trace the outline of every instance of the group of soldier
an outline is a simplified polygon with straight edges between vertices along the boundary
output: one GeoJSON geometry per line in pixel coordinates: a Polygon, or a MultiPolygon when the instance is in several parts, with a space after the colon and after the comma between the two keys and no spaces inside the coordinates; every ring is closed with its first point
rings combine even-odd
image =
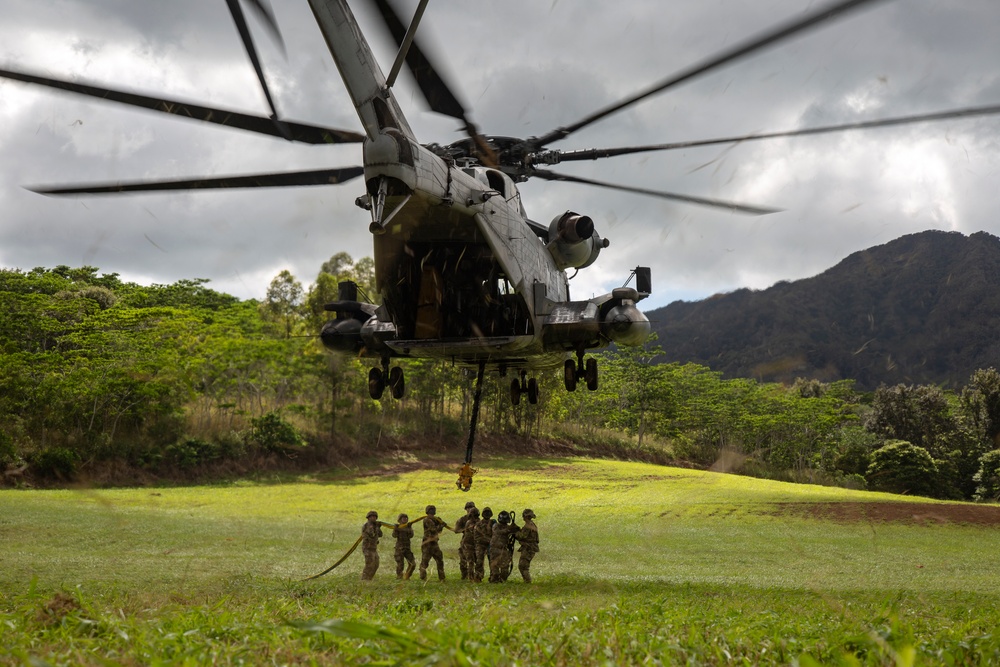
{"type": "Polygon", "coordinates": [[[432,559],[436,564],[439,581],[445,579],[444,560],[440,545],[440,536],[445,528],[462,535],[459,551],[462,579],[480,583],[486,574],[485,567],[489,563],[489,581],[496,584],[506,581],[512,569],[514,543],[520,543],[518,569],[525,583],[531,583],[530,565],[534,556],[539,550],[538,530],[534,522],[535,514],[530,508],[522,511],[523,525],[517,526],[515,512],[501,511],[495,520],[491,508],[486,507],[481,512],[471,500],[465,507],[466,513],[458,519],[452,528],[436,515],[436,506],[427,505],[424,517],[411,521],[406,513],[399,514],[396,524],[380,522],[376,511],[367,512],[367,521],[362,528],[361,545],[365,561],[362,579],[367,580],[373,579],[379,566],[378,545],[383,526],[392,528],[392,536],[395,540],[394,554],[397,579],[409,579],[417,566],[411,544],[414,533],[413,523],[421,522],[423,529],[419,574],[420,580],[426,580],[428,568],[432,559]]]}

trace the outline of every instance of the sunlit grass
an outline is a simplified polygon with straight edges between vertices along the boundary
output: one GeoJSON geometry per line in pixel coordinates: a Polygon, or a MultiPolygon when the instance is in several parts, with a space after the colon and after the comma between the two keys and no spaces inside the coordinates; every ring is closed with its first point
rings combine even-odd
{"type": "Polygon", "coordinates": [[[640,662],[649,656],[668,662],[787,662],[803,654],[834,661],[848,654],[880,664],[911,649],[928,660],[934,651],[996,653],[1000,644],[991,634],[1000,619],[1000,530],[969,526],[830,522],[782,511],[782,504],[907,498],[630,463],[583,460],[498,459],[484,462],[470,494],[457,493],[451,467],[366,476],[337,473],[297,479],[167,488],[0,491],[0,661],[39,656],[58,663],[95,662],[99,654],[117,662],[269,663],[383,660],[391,656],[453,663],[586,664],[640,662]],[[322,579],[301,582],[334,562],[355,540],[369,508],[391,521],[401,511],[417,517],[429,503],[451,524],[469,499],[498,510],[532,508],[538,516],[542,550],[533,564],[536,584],[524,586],[515,571],[507,585],[472,585],[458,580],[457,536],[446,533],[443,541],[449,578],[445,583],[394,580],[391,538],[381,544],[382,567],[374,582],[359,582],[360,553],[322,579]],[[52,602],[66,595],[68,609],[52,602]],[[321,624],[331,619],[354,624],[321,624]]]}

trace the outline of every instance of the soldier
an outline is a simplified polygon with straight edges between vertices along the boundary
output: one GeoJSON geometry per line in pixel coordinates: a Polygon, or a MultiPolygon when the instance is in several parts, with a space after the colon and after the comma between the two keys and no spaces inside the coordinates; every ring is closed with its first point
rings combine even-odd
{"type": "Polygon", "coordinates": [[[539,550],[539,541],[537,528],[533,520],[536,515],[531,509],[525,509],[522,513],[522,519],[525,521],[523,527],[515,533],[515,537],[521,545],[518,550],[520,554],[518,562],[518,569],[525,583],[531,583],[530,566],[531,561],[534,556],[539,550]]]}
{"type": "MultiPolygon", "coordinates": [[[[466,514],[457,519],[454,525],[454,532],[463,534],[461,544],[465,545],[465,528],[472,510],[475,509],[475,503],[470,501],[465,504],[466,514]]],[[[462,551],[462,547],[460,545],[460,565],[461,577],[463,580],[468,579],[470,574],[467,561],[462,551]]]]}
{"type": "Polygon", "coordinates": [[[498,517],[498,523],[494,526],[490,546],[490,564],[491,572],[490,583],[498,583],[506,581],[511,567],[512,559],[512,553],[511,536],[519,530],[518,526],[512,522],[511,514],[505,511],[501,511],[498,517]]]}
{"type": "Polygon", "coordinates": [[[379,559],[377,547],[382,533],[378,520],[378,515],[376,511],[371,511],[366,515],[367,521],[362,528],[362,550],[365,560],[365,565],[361,576],[362,580],[369,580],[373,579],[379,566],[379,559]]]}
{"type": "Polygon", "coordinates": [[[472,581],[476,581],[476,568],[475,564],[476,550],[476,527],[479,521],[480,514],[478,508],[472,507],[465,519],[460,546],[460,560],[464,578],[472,581]]]}
{"type": "Polygon", "coordinates": [[[423,537],[421,548],[422,555],[419,572],[421,581],[427,579],[427,568],[432,558],[436,561],[439,580],[445,580],[443,556],[439,543],[439,539],[443,528],[444,522],[436,516],[436,507],[429,504],[426,508],[426,516],[423,521],[423,537]]]}
{"type": "Polygon", "coordinates": [[[396,575],[398,579],[409,579],[416,566],[414,555],[411,548],[411,539],[414,535],[414,530],[409,524],[408,514],[402,513],[397,517],[397,524],[392,533],[396,541],[395,543],[394,556],[396,564],[396,575]],[[404,574],[404,562],[409,563],[404,574]]]}
{"type": "Polygon", "coordinates": [[[491,508],[487,507],[482,510],[481,517],[475,528],[475,535],[474,580],[478,582],[482,581],[485,575],[484,563],[488,554],[494,526],[496,522],[492,518],[493,514],[491,508]]]}

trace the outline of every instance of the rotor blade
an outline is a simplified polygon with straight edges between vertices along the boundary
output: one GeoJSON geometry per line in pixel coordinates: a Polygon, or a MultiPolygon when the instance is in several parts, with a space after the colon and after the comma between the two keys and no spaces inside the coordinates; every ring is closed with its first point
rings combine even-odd
{"type": "MultiPolygon", "coordinates": [[[[464,121],[466,120],[466,110],[432,64],[419,46],[418,40],[414,39],[406,53],[406,62],[421,92],[425,98],[431,110],[464,121]]],[[[387,0],[373,0],[385,24],[397,45],[402,47],[408,30],[387,0]]]]}
{"type": "MultiPolygon", "coordinates": [[[[290,140],[287,130],[278,118],[278,114],[261,66],[252,37],[245,19],[239,0],[226,0],[246,51],[254,69],[272,114],[272,118],[280,134],[290,140]]],[[[258,5],[263,13],[263,5],[258,5]]]]}
{"type": "Polygon", "coordinates": [[[431,110],[460,120],[466,133],[475,143],[480,155],[480,159],[488,166],[496,166],[498,162],[495,153],[469,117],[465,108],[441,76],[438,70],[429,59],[413,35],[407,36],[407,29],[387,0],[373,0],[398,47],[402,49],[405,43],[409,40],[409,45],[405,52],[405,61],[427,103],[431,110]]]}
{"type": "Polygon", "coordinates": [[[753,206],[724,200],[704,198],[667,192],[610,183],[543,170],[536,170],[531,174],[546,180],[572,182],[646,195],[703,206],[725,209],[731,212],[753,215],[764,215],[783,211],[783,209],[753,206]]]}
{"type": "Polygon", "coordinates": [[[138,181],[97,184],[82,184],[70,186],[34,186],[26,188],[39,194],[50,195],[95,194],[203,189],[269,187],[288,187],[339,184],[360,176],[364,173],[364,167],[356,167],[251,175],[157,181],[138,181]]]}
{"type": "Polygon", "coordinates": [[[285,55],[285,45],[275,18],[269,4],[264,0],[247,0],[250,7],[256,11],[259,18],[271,34],[272,38],[276,41],[283,55],[285,55]]]}
{"type": "Polygon", "coordinates": [[[776,138],[812,135],[862,129],[867,129],[988,115],[1000,114],[1000,105],[993,105],[906,116],[787,131],[752,134],[742,136],[627,147],[578,150],[562,152],[554,151],[557,162],[588,160],[645,152],[664,151],[703,146],[776,138]]]}
{"type": "Polygon", "coordinates": [[[571,125],[558,128],[539,138],[531,139],[532,145],[536,149],[563,138],[576,131],[638,102],[681,83],[701,75],[812,28],[826,21],[843,15],[849,12],[882,0],[842,0],[834,4],[816,11],[804,17],[780,25],[756,37],[725,50],[713,57],[683,70],[637,94],[596,112],[571,125]]]}
{"type": "MultiPolygon", "coordinates": [[[[19,72],[0,69],[0,77],[39,85],[164,113],[268,135],[285,138],[272,119],[232,111],[206,107],[189,103],[119,91],[87,84],[66,81],[19,72]]],[[[283,122],[293,141],[312,144],[361,143],[365,136],[355,132],[289,122],[283,122]]]]}

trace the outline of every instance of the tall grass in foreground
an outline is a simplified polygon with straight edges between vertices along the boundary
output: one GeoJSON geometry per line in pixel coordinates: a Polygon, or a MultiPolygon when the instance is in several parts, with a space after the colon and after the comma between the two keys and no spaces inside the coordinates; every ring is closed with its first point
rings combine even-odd
{"type": "Polygon", "coordinates": [[[197,487],[0,493],[0,662],[67,664],[317,664],[398,662],[402,664],[812,664],[984,664],[1000,661],[1000,533],[997,529],[935,524],[833,523],[788,508],[815,502],[906,500],[897,497],[636,464],[593,461],[493,460],[482,470],[470,495],[455,493],[453,470],[425,470],[398,475],[348,476],[197,487]],[[531,507],[538,515],[542,551],[534,562],[535,585],[521,584],[516,571],[507,585],[470,584],[458,580],[457,536],[445,534],[448,582],[396,581],[392,574],[391,539],[382,541],[382,567],[374,582],[359,582],[360,554],[320,580],[300,581],[332,564],[355,539],[368,508],[389,519],[402,510],[416,517],[431,502],[451,524],[468,498],[495,510],[531,507]]]}

